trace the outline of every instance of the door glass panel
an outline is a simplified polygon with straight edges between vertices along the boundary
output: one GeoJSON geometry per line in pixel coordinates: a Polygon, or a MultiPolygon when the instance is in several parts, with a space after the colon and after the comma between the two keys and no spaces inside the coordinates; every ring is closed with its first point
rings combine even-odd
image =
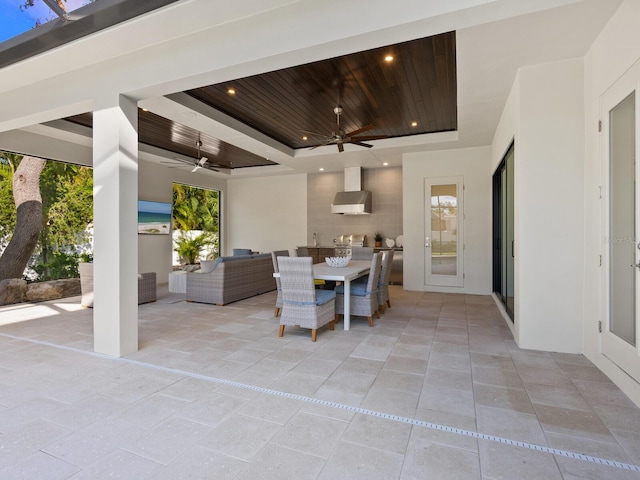
{"type": "Polygon", "coordinates": [[[457,275],[457,249],[458,239],[457,234],[458,210],[458,193],[456,184],[431,185],[431,273],[435,275],[457,275]]]}
{"type": "Polygon", "coordinates": [[[505,206],[506,210],[505,215],[505,227],[506,231],[505,242],[505,257],[506,279],[505,291],[506,295],[506,307],[512,318],[515,306],[515,288],[514,284],[515,260],[515,237],[514,214],[515,210],[514,203],[514,150],[512,147],[506,157],[506,165],[505,206]]]}
{"type": "Polygon", "coordinates": [[[635,301],[636,267],[632,266],[636,263],[635,214],[635,94],[631,94],[610,111],[609,121],[610,169],[609,175],[610,181],[609,231],[610,301],[610,313],[609,330],[633,346],[636,344],[635,301]]]}
{"type": "Polygon", "coordinates": [[[494,245],[493,258],[493,291],[504,306],[509,317],[514,321],[515,298],[515,222],[514,168],[515,148],[513,143],[493,175],[493,241],[494,245]]]}

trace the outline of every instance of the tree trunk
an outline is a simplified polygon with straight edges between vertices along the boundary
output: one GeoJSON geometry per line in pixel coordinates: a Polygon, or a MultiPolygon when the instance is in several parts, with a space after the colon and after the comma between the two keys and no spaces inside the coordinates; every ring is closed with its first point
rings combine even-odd
{"type": "Polygon", "coordinates": [[[24,271],[37,244],[42,222],[42,202],[39,183],[41,173],[47,161],[34,157],[25,156],[16,170],[13,177],[13,194],[17,212],[16,226],[10,242],[0,258],[0,281],[9,278],[22,278],[24,271]]]}

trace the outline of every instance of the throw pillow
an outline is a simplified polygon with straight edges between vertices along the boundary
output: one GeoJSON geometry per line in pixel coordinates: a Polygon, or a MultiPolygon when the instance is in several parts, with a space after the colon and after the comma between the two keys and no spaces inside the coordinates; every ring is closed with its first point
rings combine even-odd
{"type": "Polygon", "coordinates": [[[200,262],[200,272],[203,273],[210,273],[214,270],[217,265],[216,261],[210,260],[208,261],[204,260],[200,262]]]}
{"type": "Polygon", "coordinates": [[[239,248],[234,248],[233,251],[233,256],[250,255],[252,254],[252,250],[251,249],[239,248]]]}

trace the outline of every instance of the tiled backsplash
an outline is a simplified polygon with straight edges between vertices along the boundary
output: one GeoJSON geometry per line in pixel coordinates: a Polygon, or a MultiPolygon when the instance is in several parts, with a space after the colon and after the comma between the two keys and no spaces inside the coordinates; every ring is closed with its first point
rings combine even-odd
{"type": "Polygon", "coordinates": [[[313,234],[317,233],[318,245],[332,245],[335,237],[342,234],[365,234],[367,238],[367,246],[374,246],[374,234],[377,230],[386,238],[394,239],[399,235],[403,234],[402,213],[402,167],[387,167],[372,169],[363,169],[363,189],[372,191],[372,214],[366,215],[340,215],[331,213],[331,203],[337,191],[344,191],[344,172],[321,173],[308,175],[308,228],[307,237],[309,245],[313,245],[313,234]]]}

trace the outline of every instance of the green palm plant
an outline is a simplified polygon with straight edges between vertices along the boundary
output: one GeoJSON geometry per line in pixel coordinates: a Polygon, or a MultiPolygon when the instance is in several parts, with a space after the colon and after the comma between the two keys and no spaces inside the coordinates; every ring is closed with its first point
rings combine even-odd
{"type": "Polygon", "coordinates": [[[181,260],[187,264],[195,264],[201,255],[204,248],[214,244],[215,242],[213,235],[208,232],[204,232],[193,237],[183,233],[174,240],[174,249],[178,254],[181,260]]]}

